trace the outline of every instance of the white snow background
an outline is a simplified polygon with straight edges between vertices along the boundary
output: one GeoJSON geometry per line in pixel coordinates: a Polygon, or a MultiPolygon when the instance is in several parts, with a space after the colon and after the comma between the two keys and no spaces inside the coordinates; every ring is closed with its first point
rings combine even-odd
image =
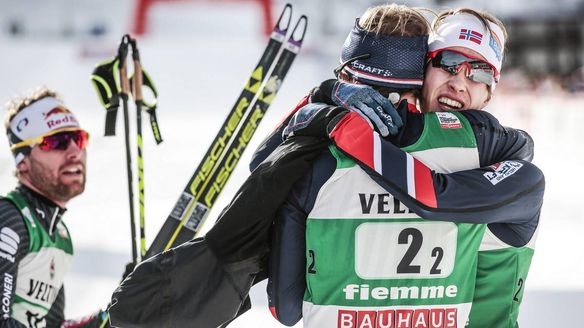
{"type": "MultiPolygon", "coordinates": [[[[158,120],[164,141],[159,147],[154,142],[146,115],[143,127],[146,197],[146,231],[148,245],[167,216],[219,128],[263,50],[266,40],[260,34],[262,18],[256,5],[250,2],[225,1],[214,4],[194,1],[188,4],[161,6],[150,14],[152,33],[138,39],[143,64],[154,80],[159,92],[158,120]]],[[[100,106],[88,77],[97,62],[113,56],[126,22],[115,21],[119,14],[104,23],[119,32],[105,38],[75,37],[68,39],[53,36],[14,38],[0,37],[0,102],[40,84],[57,89],[91,135],[88,153],[86,192],[69,203],[65,219],[73,236],[76,253],[71,272],[66,281],[67,317],[81,316],[104,306],[120,280],[124,266],[130,259],[130,237],[122,111],[118,112],[117,137],[103,137],[105,110],[100,106]]],[[[489,108],[505,125],[523,128],[533,136],[536,146],[535,162],[546,174],[546,192],[536,251],[527,282],[520,318],[521,327],[575,327],[582,323],[578,314],[584,306],[584,263],[581,239],[584,231],[583,188],[584,148],[581,144],[584,139],[584,95],[519,93],[497,95],[489,108]]],[[[332,75],[343,38],[326,39],[313,34],[321,20],[310,21],[305,45],[232,177],[217,203],[206,225],[207,229],[247,176],[250,155],[258,143],[310,88],[332,75]]],[[[79,5],[68,8],[68,12],[30,10],[29,22],[35,19],[69,21],[74,27],[86,25],[104,8],[99,1],[84,1],[85,10],[79,10],[79,5]]],[[[252,289],[253,308],[229,327],[276,327],[281,326],[268,314],[264,282],[252,289]]],[[[4,193],[14,188],[13,163],[6,140],[3,136],[0,140],[0,192],[4,193]]],[[[348,32],[352,20],[368,5],[362,4],[350,7],[343,18],[348,32]]],[[[295,18],[304,13],[311,17],[310,9],[318,6],[304,3],[295,8],[295,18]]],[[[13,8],[16,2],[1,0],[0,12],[13,8]]],[[[117,10],[130,11],[132,1],[115,4],[117,10]]],[[[136,155],[133,148],[133,169],[136,174],[136,155]]],[[[277,1],[273,10],[278,12],[283,5],[277,1]]],[[[132,137],[135,132],[135,120],[131,119],[132,137]]]]}

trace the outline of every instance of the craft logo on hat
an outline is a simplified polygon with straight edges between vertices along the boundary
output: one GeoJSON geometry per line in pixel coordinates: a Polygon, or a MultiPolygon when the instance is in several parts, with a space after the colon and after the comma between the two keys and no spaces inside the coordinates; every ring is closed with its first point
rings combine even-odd
{"type": "Polygon", "coordinates": [[[427,42],[428,36],[424,35],[418,36],[403,36],[382,34],[378,35],[374,32],[361,28],[357,19],[353,28],[345,40],[340,60],[340,67],[349,77],[368,85],[397,89],[420,89],[423,83],[424,69],[424,61],[427,51],[427,42]]]}
{"type": "Polygon", "coordinates": [[[473,30],[467,29],[465,28],[460,30],[459,39],[472,41],[473,42],[480,45],[481,44],[483,35],[480,33],[473,30]]]}

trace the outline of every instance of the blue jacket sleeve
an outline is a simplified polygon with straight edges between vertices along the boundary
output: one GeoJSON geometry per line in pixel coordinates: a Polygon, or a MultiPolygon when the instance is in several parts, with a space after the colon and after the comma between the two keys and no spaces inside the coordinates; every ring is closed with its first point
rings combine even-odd
{"type": "Polygon", "coordinates": [[[313,161],[313,165],[309,172],[295,184],[286,201],[277,213],[271,234],[267,292],[270,310],[275,318],[281,323],[287,326],[294,326],[302,317],[302,310],[303,298],[306,287],[306,250],[305,241],[306,219],[313,207],[318,192],[324,183],[334,173],[336,163],[330,152],[326,151],[313,161]]]}
{"type": "Polygon", "coordinates": [[[519,160],[532,161],[534,153],[534,144],[532,138],[524,131],[502,126],[496,118],[488,112],[475,110],[461,111],[461,114],[467,118],[476,136],[479,153],[480,166],[487,166],[505,160],[519,160]]]}
{"type": "Polygon", "coordinates": [[[310,100],[310,94],[301,99],[294,109],[284,117],[284,118],[276,127],[260,144],[252,156],[249,167],[250,171],[254,171],[283,141],[282,134],[284,130],[287,126],[290,120],[298,110],[307,104],[310,100]]]}

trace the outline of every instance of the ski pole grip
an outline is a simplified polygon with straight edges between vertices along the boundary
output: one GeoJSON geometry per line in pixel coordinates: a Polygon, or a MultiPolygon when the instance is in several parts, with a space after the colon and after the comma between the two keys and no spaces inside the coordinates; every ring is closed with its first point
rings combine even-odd
{"type": "Polygon", "coordinates": [[[121,62],[120,65],[120,73],[121,93],[122,97],[126,96],[127,97],[129,93],[130,88],[129,86],[129,82],[127,72],[127,67],[125,62],[121,62]]]}
{"type": "Polygon", "coordinates": [[[121,94],[122,98],[128,96],[130,89],[128,76],[126,59],[128,51],[128,44],[130,41],[130,37],[126,33],[123,37],[118,50],[119,65],[120,75],[120,80],[121,94]]]}
{"type": "Polygon", "coordinates": [[[143,79],[143,75],[140,62],[139,59],[134,59],[134,81],[133,85],[134,89],[133,95],[136,102],[140,101],[140,103],[143,99],[142,90],[143,79]]]}
{"type": "Polygon", "coordinates": [[[138,51],[136,40],[132,38],[130,42],[132,49],[132,55],[134,67],[134,81],[133,85],[134,89],[133,95],[136,102],[143,100],[142,88],[143,82],[143,75],[140,60],[139,49],[138,51]]]}

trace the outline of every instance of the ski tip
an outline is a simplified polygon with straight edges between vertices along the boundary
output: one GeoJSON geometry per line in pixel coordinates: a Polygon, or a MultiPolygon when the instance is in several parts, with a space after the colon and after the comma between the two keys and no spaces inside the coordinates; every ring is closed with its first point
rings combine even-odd
{"type": "Polygon", "coordinates": [[[298,20],[290,36],[290,41],[299,44],[303,42],[306,32],[307,29],[308,19],[306,15],[302,15],[298,20]],[[298,29],[301,28],[301,30],[298,29]]]}
{"type": "Polygon", "coordinates": [[[287,3],[281,13],[275,26],[275,30],[280,31],[285,35],[290,26],[292,18],[292,5],[289,3],[287,3]],[[285,26],[281,26],[284,21],[285,26]]]}

